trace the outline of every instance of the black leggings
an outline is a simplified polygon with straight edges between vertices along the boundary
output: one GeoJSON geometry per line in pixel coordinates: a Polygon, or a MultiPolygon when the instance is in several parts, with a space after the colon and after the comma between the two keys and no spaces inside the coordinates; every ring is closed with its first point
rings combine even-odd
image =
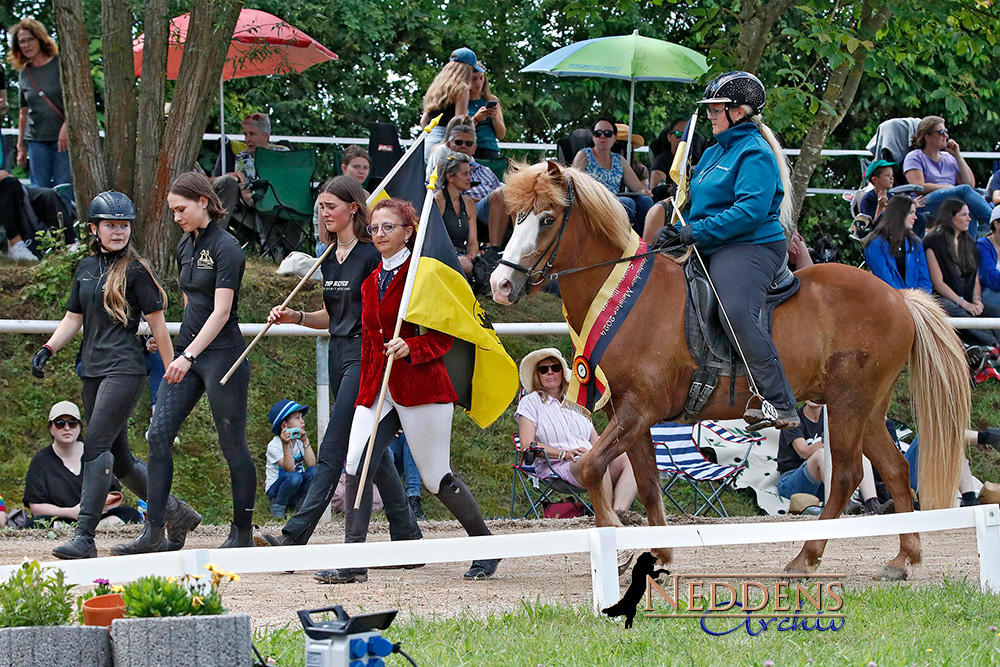
{"type": "MultiPolygon", "coordinates": [[[[738,339],[750,371],[762,396],[780,410],[795,407],[795,398],[786,378],[778,353],[769,333],[757,318],[763,306],[767,292],[783,262],[787,248],[786,242],[782,240],[763,244],[734,244],[722,247],[711,255],[708,270],[733,329],[725,327],[730,340],[738,339]]],[[[725,321],[720,312],[720,320],[725,321]]]]}
{"type": "Polygon", "coordinates": [[[125,477],[131,472],[134,461],[128,442],[127,424],[145,382],[145,375],[118,375],[99,378],[84,377],[82,394],[84,409],[87,419],[87,431],[82,459],[84,463],[92,461],[100,454],[110,451],[114,456],[114,475],[119,478],[125,477]]]}
{"type": "MultiPolygon", "coordinates": [[[[289,519],[282,531],[294,544],[304,544],[308,542],[325,509],[330,503],[342,473],[347,453],[351,428],[359,389],[361,372],[361,337],[335,337],[330,339],[329,356],[330,392],[335,397],[330,419],[318,452],[315,476],[299,511],[289,519]]],[[[396,485],[402,491],[400,478],[388,456],[382,456],[372,462],[373,476],[369,477],[382,493],[391,493],[396,485]]],[[[354,499],[348,497],[347,502],[353,503],[354,499]]],[[[395,528],[390,524],[390,532],[395,528]]]]}
{"type": "Polygon", "coordinates": [[[244,360],[224,387],[218,383],[243,351],[242,346],[218,350],[205,350],[197,359],[179,384],[163,382],[158,392],[156,408],[149,431],[148,520],[153,526],[164,526],[167,501],[173,479],[173,444],[183,422],[197,404],[203,393],[207,394],[219,438],[219,443],[230,470],[233,501],[233,523],[240,529],[251,528],[256,490],[256,473],[246,438],[247,408],[250,364],[244,360]]]}
{"type": "MultiPolygon", "coordinates": [[[[0,180],[0,220],[4,226],[8,240],[19,235],[24,241],[29,241],[33,238],[34,230],[29,226],[27,215],[24,209],[25,204],[22,186],[16,177],[8,177],[0,180]]],[[[64,238],[67,244],[74,242],[76,238],[71,222],[65,214],[63,203],[54,189],[30,187],[28,202],[39,221],[50,229],[57,229],[59,224],[58,212],[64,212],[63,225],[64,238]]]]}

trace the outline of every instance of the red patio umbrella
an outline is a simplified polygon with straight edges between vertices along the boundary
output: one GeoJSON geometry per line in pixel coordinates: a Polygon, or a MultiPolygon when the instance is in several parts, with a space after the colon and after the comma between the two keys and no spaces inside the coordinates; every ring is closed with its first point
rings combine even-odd
{"type": "MultiPolygon", "coordinates": [[[[337,59],[337,55],[305,33],[272,14],[254,9],[243,9],[239,16],[231,41],[220,82],[220,124],[223,143],[225,138],[223,96],[223,81],[252,76],[301,72],[313,65],[330,60],[337,59]]],[[[177,79],[182,58],[190,14],[184,14],[171,20],[168,47],[167,78],[177,79]]],[[[133,43],[135,70],[136,76],[141,76],[144,36],[140,35],[133,43]]]]}

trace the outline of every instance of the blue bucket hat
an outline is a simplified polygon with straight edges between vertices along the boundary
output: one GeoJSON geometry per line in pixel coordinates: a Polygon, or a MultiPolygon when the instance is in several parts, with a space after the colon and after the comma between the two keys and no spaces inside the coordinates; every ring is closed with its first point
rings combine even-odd
{"type": "Polygon", "coordinates": [[[450,57],[450,61],[458,61],[470,65],[476,72],[483,72],[485,71],[478,63],[477,57],[474,51],[466,47],[462,47],[452,52],[450,57]]]}
{"type": "Polygon", "coordinates": [[[282,399],[273,405],[269,412],[269,420],[271,424],[273,435],[280,435],[282,422],[295,412],[301,412],[304,416],[307,412],[310,406],[304,406],[294,401],[287,399],[282,399]]]}

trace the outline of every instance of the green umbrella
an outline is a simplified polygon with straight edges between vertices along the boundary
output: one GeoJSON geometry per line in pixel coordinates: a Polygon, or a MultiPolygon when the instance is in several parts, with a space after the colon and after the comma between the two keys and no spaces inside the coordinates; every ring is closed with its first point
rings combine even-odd
{"type": "Polygon", "coordinates": [[[574,43],[551,53],[523,68],[520,72],[540,72],[561,76],[587,76],[631,80],[629,117],[628,158],[631,158],[631,140],[634,106],[635,81],[674,81],[688,83],[694,82],[709,70],[704,56],[688,48],[661,40],[640,36],[637,29],[630,35],[597,38],[574,43]]]}

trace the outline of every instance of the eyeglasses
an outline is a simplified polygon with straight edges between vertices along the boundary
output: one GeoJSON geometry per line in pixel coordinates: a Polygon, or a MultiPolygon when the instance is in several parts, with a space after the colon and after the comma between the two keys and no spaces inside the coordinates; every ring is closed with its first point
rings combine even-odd
{"type": "Polygon", "coordinates": [[[593,130],[592,133],[594,137],[602,137],[609,138],[617,136],[617,130],[593,130]]]}
{"type": "Polygon", "coordinates": [[[948,136],[949,134],[948,130],[943,128],[942,129],[931,132],[931,134],[939,134],[943,136],[948,136]]]}
{"type": "Polygon", "coordinates": [[[367,228],[368,233],[372,236],[374,236],[381,230],[383,234],[388,235],[392,233],[397,227],[405,227],[406,225],[399,223],[382,223],[381,225],[375,224],[370,224],[367,228]]]}
{"type": "Polygon", "coordinates": [[[545,374],[561,372],[562,368],[561,364],[558,363],[554,364],[548,364],[550,365],[540,364],[537,366],[537,370],[540,375],[545,375],[545,374]]]}
{"type": "Polygon", "coordinates": [[[719,113],[725,111],[727,107],[723,107],[722,109],[718,109],[706,108],[706,114],[707,118],[712,120],[716,119],[719,113]]]}
{"type": "Polygon", "coordinates": [[[76,419],[56,419],[51,423],[58,429],[62,429],[66,427],[74,428],[80,425],[80,420],[76,419]]]}
{"type": "Polygon", "coordinates": [[[453,139],[452,142],[455,146],[461,146],[472,147],[476,145],[476,140],[463,140],[453,139]]]}

